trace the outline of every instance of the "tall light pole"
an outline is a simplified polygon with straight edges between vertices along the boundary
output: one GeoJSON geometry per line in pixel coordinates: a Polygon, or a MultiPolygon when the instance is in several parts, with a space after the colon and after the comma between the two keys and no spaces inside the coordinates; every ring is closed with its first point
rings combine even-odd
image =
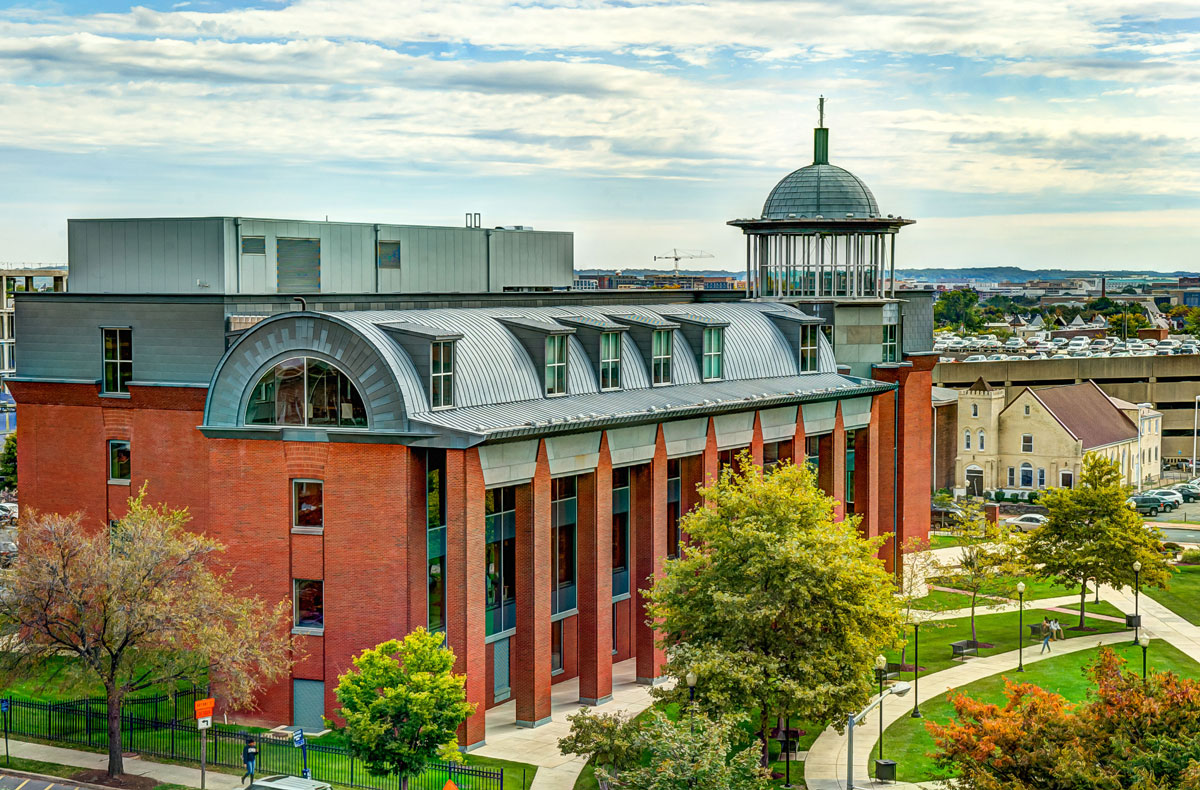
{"type": "Polygon", "coordinates": [[[1143,659],[1142,666],[1142,677],[1144,683],[1147,677],[1147,653],[1150,642],[1150,637],[1147,635],[1143,635],[1138,639],[1138,644],[1141,646],[1143,659]]]}
{"type": "Polygon", "coordinates": [[[1018,583],[1017,588],[1019,596],[1019,622],[1018,633],[1019,661],[1018,672],[1024,672],[1023,663],[1023,646],[1024,642],[1023,619],[1023,598],[1026,586],[1023,581],[1018,583]]]}
{"type": "Polygon", "coordinates": [[[1193,448],[1190,471],[1192,475],[1196,475],[1197,447],[1197,434],[1200,429],[1200,395],[1196,395],[1194,401],[1194,415],[1193,438],[1193,448]]]}
{"type": "Polygon", "coordinates": [[[879,727],[880,733],[878,749],[879,750],[878,759],[883,760],[883,735],[884,727],[882,697],[887,673],[886,669],[887,663],[887,658],[883,655],[878,655],[875,660],[876,679],[879,685],[879,693],[881,701],[879,708],[879,727]]]}
{"type": "Polygon", "coordinates": [[[1139,641],[1140,635],[1140,572],[1142,565],[1139,561],[1135,561],[1132,566],[1135,573],[1135,642],[1139,641]]]}
{"type": "Polygon", "coordinates": [[[891,693],[901,698],[911,690],[911,686],[905,681],[899,681],[888,688],[865,708],[857,714],[852,714],[847,717],[847,780],[846,784],[847,790],[854,790],[854,743],[853,739],[854,727],[862,721],[876,706],[880,705],[885,697],[891,693]]]}
{"type": "Polygon", "coordinates": [[[914,692],[914,705],[912,713],[910,714],[912,718],[923,718],[919,708],[919,675],[920,671],[919,660],[919,631],[920,621],[913,621],[914,633],[914,658],[913,671],[914,677],[913,682],[914,692]]]}

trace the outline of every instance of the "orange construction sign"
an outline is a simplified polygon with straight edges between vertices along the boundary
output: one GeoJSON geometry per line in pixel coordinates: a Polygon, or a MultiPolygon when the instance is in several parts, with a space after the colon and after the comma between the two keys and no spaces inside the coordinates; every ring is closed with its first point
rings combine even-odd
{"type": "Polygon", "coordinates": [[[196,700],[194,704],[196,718],[199,719],[212,716],[215,708],[215,698],[205,698],[207,699],[196,700]]]}
{"type": "Polygon", "coordinates": [[[443,790],[458,790],[457,785],[451,780],[449,778],[443,788],[443,790]]]}

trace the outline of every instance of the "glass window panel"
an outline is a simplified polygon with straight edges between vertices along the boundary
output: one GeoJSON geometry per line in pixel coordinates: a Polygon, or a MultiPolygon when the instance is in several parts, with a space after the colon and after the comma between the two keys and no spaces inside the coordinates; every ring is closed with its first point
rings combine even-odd
{"type": "Polygon", "coordinates": [[[304,425],[306,421],[305,392],[304,384],[305,364],[304,358],[292,358],[284,361],[276,367],[276,393],[275,424],[290,425],[304,425]]]}
{"type": "Polygon", "coordinates": [[[109,480],[131,480],[131,465],[130,442],[113,440],[108,442],[109,456],[109,480]]]}
{"type": "Polygon", "coordinates": [[[323,628],[323,582],[318,580],[303,580],[297,579],[294,583],[294,623],[296,627],[305,628],[323,628]]]}
{"type": "Polygon", "coordinates": [[[316,481],[293,480],[293,526],[300,527],[323,527],[323,483],[316,481]]]}

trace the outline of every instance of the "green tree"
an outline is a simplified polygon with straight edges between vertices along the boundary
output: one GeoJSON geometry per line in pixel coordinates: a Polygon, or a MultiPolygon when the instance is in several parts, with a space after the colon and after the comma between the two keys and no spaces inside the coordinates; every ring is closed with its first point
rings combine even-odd
{"type": "Polygon", "coordinates": [[[352,660],[354,667],[341,675],[335,693],[341,707],[339,711],[346,722],[344,729],[350,751],[374,774],[398,776],[401,790],[406,790],[409,780],[418,776],[435,760],[460,762],[456,730],[476,709],[466,701],[465,676],[453,674],[455,656],[452,650],[443,646],[444,634],[429,632],[421,626],[401,641],[390,640],[363,652],[352,660]]]}
{"type": "Polygon", "coordinates": [[[971,331],[979,329],[983,324],[982,314],[978,304],[979,298],[977,292],[971,289],[960,289],[943,293],[934,305],[934,312],[935,320],[940,324],[947,324],[954,327],[961,327],[971,331]]]}
{"type": "Polygon", "coordinates": [[[213,539],[186,531],[188,512],[144,505],[144,490],[129,501],[128,513],[110,530],[84,528],[80,515],[23,513],[20,557],[0,599],[0,623],[20,629],[20,649],[0,653],[10,677],[39,676],[66,656],[72,658],[61,680],[84,691],[99,682],[104,687],[107,704],[109,776],[124,774],[120,709],[127,695],[144,689],[169,687],[180,681],[212,682],[224,704],[235,709],[251,703],[256,695],[288,671],[291,651],[285,625],[290,616],[290,605],[283,600],[272,608],[256,598],[235,594],[229,575],[215,572],[210,564],[222,547],[213,539]]]}
{"type": "Polygon", "coordinates": [[[17,456],[17,439],[16,432],[12,432],[5,440],[3,449],[0,453],[0,489],[15,491],[18,483],[17,456]]]}
{"type": "Polygon", "coordinates": [[[643,730],[638,742],[646,757],[618,775],[611,774],[604,768],[598,768],[596,774],[599,781],[617,790],[768,790],[771,786],[769,775],[759,764],[754,750],[746,748],[744,731],[739,727],[739,717],[728,717],[713,721],[703,714],[692,712],[685,713],[675,722],[660,710],[652,710],[650,720],[643,730]]]}
{"type": "MultiPolygon", "coordinates": [[[[906,627],[920,626],[939,627],[939,622],[933,619],[933,612],[921,607],[927,603],[931,578],[937,575],[940,569],[938,560],[931,550],[931,542],[927,537],[911,536],[904,541],[901,548],[901,553],[904,558],[904,569],[897,592],[897,598],[900,602],[903,622],[906,627]]],[[[906,637],[901,647],[900,662],[902,666],[906,663],[906,652],[908,643],[906,630],[906,637]]]]}
{"type": "Polygon", "coordinates": [[[1194,308],[1188,313],[1185,325],[1185,332],[1195,337],[1200,338],[1200,308],[1194,308]]]}
{"type": "Polygon", "coordinates": [[[1003,603],[1005,599],[1015,596],[1015,581],[1011,575],[1019,568],[1019,552],[1020,534],[1004,521],[992,521],[986,518],[982,507],[978,503],[968,502],[950,520],[948,532],[961,539],[958,551],[952,554],[951,559],[939,562],[939,569],[948,576],[948,584],[968,594],[970,598],[971,641],[977,641],[975,617],[978,607],[989,608],[1003,603]]]}
{"type": "Polygon", "coordinates": [[[1087,581],[1120,587],[1134,584],[1133,562],[1141,561],[1140,583],[1165,589],[1172,571],[1159,552],[1162,536],[1158,529],[1147,530],[1141,515],[1124,503],[1131,491],[1122,482],[1120,468],[1115,461],[1090,453],[1084,457],[1082,473],[1076,487],[1047,490],[1040,502],[1048,509],[1048,521],[1028,534],[1024,550],[1025,560],[1034,573],[1062,584],[1077,585],[1080,591],[1079,627],[1084,628],[1087,581]]]}
{"type": "Polygon", "coordinates": [[[582,708],[579,712],[567,717],[571,727],[570,734],[558,741],[558,747],[563,754],[575,754],[591,760],[597,769],[597,779],[602,790],[609,790],[612,780],[619,779],[622,771],[639,763],[642,755],[641,728],[638,722],[620,713],[594,713],[586,708],[582,708]]]}
{"type": "Polygon", "coordinates": [[[1138,289],[1131,285],[1124,286],[1120,292],[1122,294],[1135,295],[1139,293],[1138,289]]]}
{"type": "Polygon", "coordinates": [[[689,671],[697,673],[703,708],[715,712],[752,711],[752,727],[762,741],[765,765],[768,728],[783,714],[821,721],[840,721],[864,704],[873,690],[870,669],[879,649],[895,644],[902,627],[893,579],[876,556],[883,538],[865,540],[859,535],[857,517],[834,521],[834,501],[821,492],[809,467],[783,463],[766,477],[745,452],[736,471],[726,468],[714,485],[700,492],[710,506],[698,507],[682,518],[681,529],[691,537],[680,558],[669,562],[648,593],[649,611],[668,653],[667,673],[680,680],[673,689],[655,688],[658,698],[683,702],[687,695],[683,680],[689,671]]]}

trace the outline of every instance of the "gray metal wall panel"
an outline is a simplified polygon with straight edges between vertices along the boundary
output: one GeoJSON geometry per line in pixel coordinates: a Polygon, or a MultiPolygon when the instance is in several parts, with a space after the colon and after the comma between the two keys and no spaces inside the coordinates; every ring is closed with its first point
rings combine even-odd
{"type": "Polygon", "coordinates": [[[223,222],[221,218],[141,220],[68,220],[68,258],[72,274],[71,291],[78,293],[135,293],[216,294],[223,293],[224,246],[222,242],[223,222]]]}
{"type": "Polygon", "coordinates": [[[797,406],[787,406],[778,408],[759,411],[759,416],[764,442],[771,442],[794,438],[797,425],[797,406]]]}
{"type": "Polygon", "coordinates": [[[133,327],[134,381],[180,384],[207,384],[224,350],[224,312],[221,303],[189,303],[161,304],[130,302],[86,302],[51,299],[19,300],[17,308],[15,357],[17,376],[98,380],[102,374],[101,326],[129,326],[133,327]]]}

